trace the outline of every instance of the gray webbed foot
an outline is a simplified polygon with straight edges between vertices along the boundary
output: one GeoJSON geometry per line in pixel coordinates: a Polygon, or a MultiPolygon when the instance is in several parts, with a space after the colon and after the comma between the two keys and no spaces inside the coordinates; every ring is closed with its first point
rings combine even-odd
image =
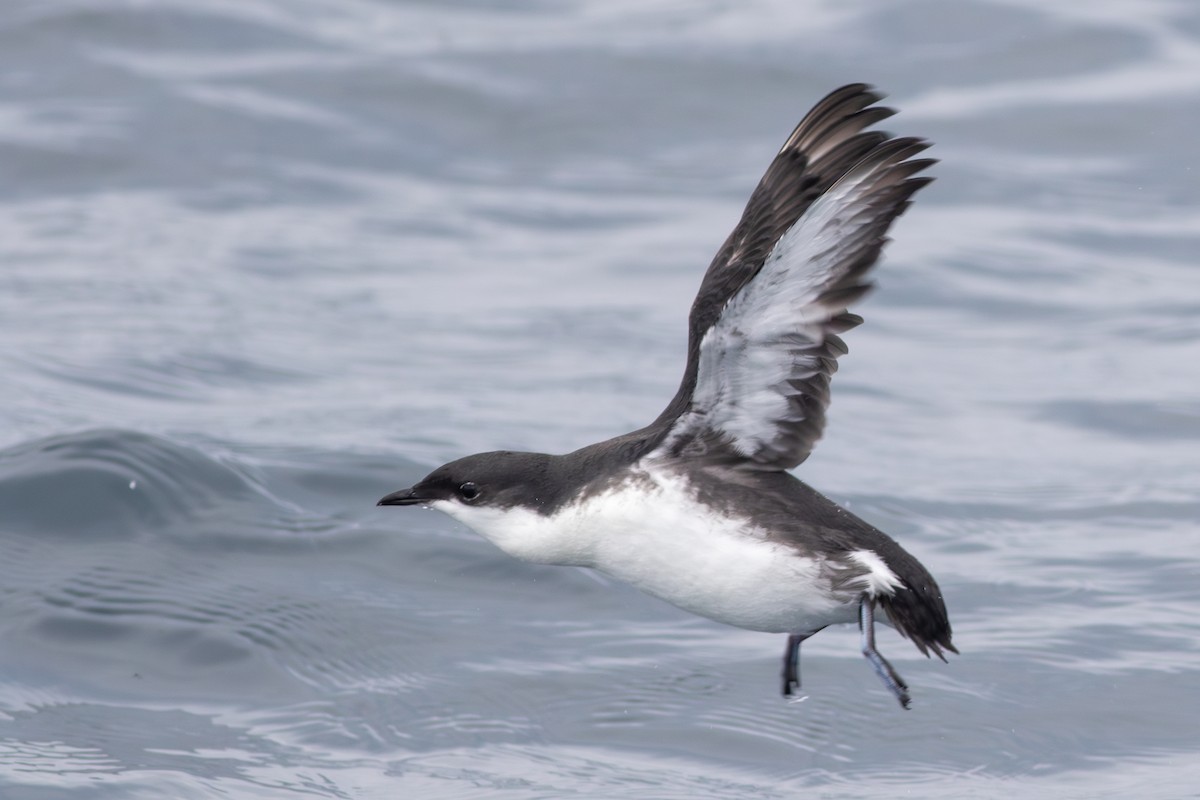
{"type": "Polygon", "coordinates": [[[783,660],[782,693],[785,697],[791,696],[794,690],[799,690],[801,686],[799,668],[800,645],[810,635],[790,634],[788,638],[783,660]]]}
{"type": "Polygon", "coordinates": [[[911,701],[907,685],[887,660],[876,650],[874,631],[874,600],[864,595],[860,603],[860,626],[862,633],[862,653],[872,665],[882,681],[897,699],[903,708],[909,709],[911,701]]]}

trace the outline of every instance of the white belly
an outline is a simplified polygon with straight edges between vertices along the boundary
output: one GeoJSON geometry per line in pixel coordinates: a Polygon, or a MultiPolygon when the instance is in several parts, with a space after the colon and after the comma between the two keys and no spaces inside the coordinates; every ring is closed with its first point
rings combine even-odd
{"type": "Polygon", "coordinates": [[[807,632],[835,622],[853,621],[855,605],[844,606],[830,595],[828,583],[820,574],[820,561],[799,555],[792,547],[768,541],[765,534],[742,521],[714,516],[710,509],[694,500],[680,480],[660,480],[661,499],[647,503],[645,492],[628,490],[595,500],[597,519],[607,518],[596,547],[596,568],[686,610],[728,624],[754,630],[778,632],[807,632]]]}
{"type": "Polygon", "coordinates": [[[660,471],[642,471],[631,481],[545,516],[526,510],[497,511],[441,501],[434,506],[464,522],[514,556],[533,562],[590,566],[686,610],[723,623],[759,631],[803,633],[857,618],[854,598],[834,599],[817,559],[800,555],[793,548],[769,541],[764,533],[742,520],[721,517],[695,499],[682,477],[660,471]]]}

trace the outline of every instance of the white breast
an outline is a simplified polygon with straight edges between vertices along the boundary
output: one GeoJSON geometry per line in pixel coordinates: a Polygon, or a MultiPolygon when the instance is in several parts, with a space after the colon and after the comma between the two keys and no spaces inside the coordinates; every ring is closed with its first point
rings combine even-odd
{"type": "Polygon", "coordinates": [[[545,516],[523,509],[498,510],[440,501],[432,505],[473,528],[511,555],[532,562],[593,567],[690,612],[746,629],[776,632],[808,632],[830,624],[853,621],[857,610],[853,598],[833,597],[819,557],[802,556],[791,547],[773,542],[746,520],[724,516],[699,501],[682,476],[652,467],[631,471],[629,480],[545,516]]]}

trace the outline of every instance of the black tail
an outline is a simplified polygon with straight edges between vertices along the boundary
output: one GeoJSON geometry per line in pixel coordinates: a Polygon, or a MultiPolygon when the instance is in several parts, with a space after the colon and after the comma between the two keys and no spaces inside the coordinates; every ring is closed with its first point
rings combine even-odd
{"type": "Polygon", "coordinates": [[[910,563],[894,564],[889,558],[889,565],[903,581],[904,585],[889,595],[881,593],[875,599],[885,610],[894,627],[905,637],[911,639],[917,648],[927,657],[930,651],[946,662],[945,651],[958,653],[951,640],[952,632],[941,591],[932,577],[915,559],[904,553],[910,563]]]}

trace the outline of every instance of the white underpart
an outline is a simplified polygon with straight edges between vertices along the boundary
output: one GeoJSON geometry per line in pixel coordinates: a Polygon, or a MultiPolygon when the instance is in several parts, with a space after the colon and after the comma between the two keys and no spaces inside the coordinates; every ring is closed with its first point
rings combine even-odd
{"type": "Polygon", "coordinates": [[[857,550],[849,553],[849,557],[869,571],[863,578],[865,585],[864,589],[873,598],[882,595],[890,595],[903,586],[903,582],[884,562],[873,550],[857,550]]]}
{"type": "MultiPolygon", "coordinates": [[[[676,474],[650,467],[632,472],[633,479],[617,487],[568,506],[547,517],[525,509],[500,510],[441,500],[430,504],[467,525],[516,558],[538,563],[592,567],[686,610],[728,624],[759,631],[806,633],[828,625],[856,620],[857,598],[855,592],[833,594],[819,557],[807,557],[785,544],[773,542],[746,520],[721,516],[695,498],[686,481],[676,474]]],[[[873,552],[859,551],[876,559],[863,564],[875,574],[879,566],[895,579],[873,552]]],[[[873,586],[887,577],[881,574],[870,581],[873,586]]]]}
{"type": "Polygon", "coordinates": [[[724,433],[737,452],[750,458],[779,435],[779,426],[798,421],[786,398],[797,392],[787,381],[810,378],[820,366],[818,359],[804,353],[804,348],[819,345],[826,337],[825,324],[845,307],[827,307],[817,300],[822,291],[847,265],[846,243],[855,241],[854,233],[877,218],[866,204],[872,168],[849,174],[818,198],[773,247],[759,273],[728,302],[718,320],[701,339],[696,386],[690,411],[680,416],[664,443],[663,451],[669,451],[677,439],[692,436],[699,425],[724,433]]]}

